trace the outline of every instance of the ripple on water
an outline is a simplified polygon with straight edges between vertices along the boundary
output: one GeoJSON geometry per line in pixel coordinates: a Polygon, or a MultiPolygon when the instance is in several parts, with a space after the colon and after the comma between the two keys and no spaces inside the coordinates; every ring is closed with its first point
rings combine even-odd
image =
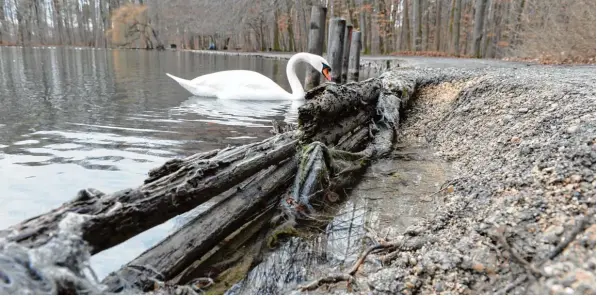
{"type": "Polygon", "coordinates": [[[172,108],[169,112],[171,116],[186,117],[188,121],[193,121],[250,127],[269,127],[272,118],[279,117],[284,117],[284,121],[293,121],[297,119],[298,109],[304,102],[298,101],[266,101],[244,100],[222,100],[218,99],[197,97],[193,96],[183,102],[177,108],[172,108]],[[194,119],[198,117],[201,119],[194,119]]]}
{"type": "Polygon", "coordinates": [[[37,144],[40,142],[37,140],[21,140],[23,141],[14,142],[13,145],[26,145],[37,144]]]}
{"type": "Polygon", "coordinates": [[[130,145],[128,146],[141,145],[144,147],[151,147],[176,146],[180,142],[175,140],[156,139],[154,138],[150,139],[142,137],[127,136],[110,133],[94,132],[84,131],[86,132],[60,131],[38,131],[31,134],[32,136],[39,135],[46,135],[58,137],[61,137],[77,144],[107,144],[107,145],[120,143],[130,145]]]}

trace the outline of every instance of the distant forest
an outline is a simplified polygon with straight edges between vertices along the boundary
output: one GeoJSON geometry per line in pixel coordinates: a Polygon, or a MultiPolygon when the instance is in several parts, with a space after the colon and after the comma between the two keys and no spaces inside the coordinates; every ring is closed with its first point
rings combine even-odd
{"type": "Polygon", "coordinates": [[[487,58],[524,58],[557,63],[595,63],[595,0],[326,0],[60,0],[0,0],[0,44],[32,46],[41,45],[62,45],[100,47],[118,47],[156,49],[175,47],[181,49],[206,49],[211,42],[219,49],[251,51],[306,51],[311,5],[327,6],[327,17],[343,17],[356,29],[362,32],[364,54],[412,54],[446,56],[463,56],[487,58]]]}

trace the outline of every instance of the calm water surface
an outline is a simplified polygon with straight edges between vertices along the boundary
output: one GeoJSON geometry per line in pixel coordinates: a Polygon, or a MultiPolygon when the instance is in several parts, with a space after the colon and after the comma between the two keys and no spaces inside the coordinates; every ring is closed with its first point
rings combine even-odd
{"type": "MultiPolygon", "coordinates": [[[[107,193],[142,184],[149,170],[174,157],[185,156],[198,152],[260,140],[268,137],[271,119],[295,121],[298,104],[285,101],[224,101],[192,96],[164,73],[190,79],[203,74],[230,69],[245,69],[261,72],[289,90],[285,72],[286,61],[268,59],[197,54],[198,53],[62,48],[34,48],[0,47],[0,204],[0,228],[4,228],[30,217],[50,210],[73,198],[79,189],[92,187],[107,193]]],[[[177,217],[91,258],[94,269],[102,277],[129,261],[176,229],[184,221],[184,217],[177,217]]]]}

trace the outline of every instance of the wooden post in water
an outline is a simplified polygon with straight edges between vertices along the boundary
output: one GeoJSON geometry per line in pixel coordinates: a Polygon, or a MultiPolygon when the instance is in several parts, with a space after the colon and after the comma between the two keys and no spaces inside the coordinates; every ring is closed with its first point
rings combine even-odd
{"type": "Polygon", "coordinates": [[[347,80],[348,67],[349,61],[349,57],[351,50],[350,45],[351,47],[351,43],[353,27],[350,23],[346,27],[344,36],[343,51],[342,65],[341,82],[346,84],[347,80]]]}
{"type": "Polygon", "coordinates": [[[330,20],[328,45],[327,60],[330,64],[331,70],[332,81],[336,83],[341,83],[342,67],[343,50],[344,40],[344,36],[346,25],[346,20],[341,18],[334,18],[330,20]]]}
{"type": "Polygon", "coordinates": [[[348,68],[348,81],[350,82],[354,81],[358,81],[359,77],[360,63],[361,39],[361,31],[353,31],[352,34],[350,46],[350,54],[348,68]]]}
{"type": "MultiPolygon", "coordinates": [[[[322,6],[312,6],[311,13],[310,27],[308,39],[308,52],[322,56],[323,55],[323,51],[325,31],[325,24],[327,8],[322,6]]],[[[305,87],[307,91],[320,84],[321,77],[319,72],[311,67],[307,67],[307,71],[305,81],[305,87]]]]}

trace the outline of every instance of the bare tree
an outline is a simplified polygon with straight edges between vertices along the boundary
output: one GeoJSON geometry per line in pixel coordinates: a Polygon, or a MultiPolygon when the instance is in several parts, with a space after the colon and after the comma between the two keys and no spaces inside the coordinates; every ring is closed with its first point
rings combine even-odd
{"type": "Polygon", "coordinates": [[[402,10],[403,14],[402,19],[402,34],[401,39],[402,37],[403,42],[400,43],[403,45],[402,49],[405,50],[410,50],[411,48],[411,40],[409,15],[408,13],[409,9],[408,0],[402,0],[403,7],[402,10]]]}
{"type": "Polygon", "coordinates": [[[487,0],[476,0],[475,14],[474,31],[473,54],[475,57],[480,58],[482,57],[481,50],[481,43],[483,35],[483,28],[485,20],[485,13],[487,2],[487,0]]]}
{"type": "Polygon", "coordinates": [[[595,35],[593,28],[595,23],[594,0],[561,1],[557,0],[217,0],[0,0],[0,44],[40,45],[53,44],[105,47],[162,48],[162,43],[175,44],[182,48],[207,48],[211,42],[219,49],[270,50],[302,51],[306,48],[310,5],[328,5],[327,18],[333,15],[345,18],[356,29],[362,31],[362,52],[379,54],[395,51],[435,51],[439,54],[466,55],[495,58],[514,56],[529,58],[533,56],[556,61],[587,61],[595,57],[594,45],[595,35]]]}
{"type": "Polygon", "coordinates": [[[5,8],[5,0],[0,0],[0,45],[4,44],[5,43],[4,36],[8,34],[5,33],[7,24],[6,25],[5,8]]]}
{"type": "Polygon", "coordinates": [[[434,50],[439,52],[440,50],[441,33],[441,29],[442,21],[441,23],[442,17],[442,1],[440,0],[436,0],[436,16],[435,21],[434,42],[434,50]]]}
{"type": "Polygon", "coordinates": [[[413,0],[413,9],[414,31],[414,42],[413,47],[415,51],[420,51],[421,49],[422,30],[421,29],[421,0],[413,0]]]}
{"type": "Polygon", "coordinates": [[[456,55],[460,55],[460,34],[461,12],[461,6],[462,0],[454,0],[453,4],[452,13],[453,17],[451,21],[451,25],[452,43],[452,53],[456,55]]]}

